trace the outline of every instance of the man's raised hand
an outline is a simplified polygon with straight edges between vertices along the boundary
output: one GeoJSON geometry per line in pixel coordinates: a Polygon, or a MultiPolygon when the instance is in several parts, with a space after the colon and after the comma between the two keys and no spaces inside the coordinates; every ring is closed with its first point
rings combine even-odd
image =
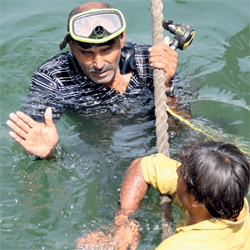
{"type": "Polygon", "coordinates": [[[49,159],[53,157],[54,148],[58,140],[58,135],[55,124],[53,123],[52,116],[52,108],[47,108],[45,112],[45,123],[39,123],[35,121],[30,117],[22,112],[19,111],[15,113],[11,113],[9,116],[11,120],[9,120],[5,123],[14,131],[9,131],[9,135],[20,144],[21,144],[26,151],[42,158],[49,159]]]}

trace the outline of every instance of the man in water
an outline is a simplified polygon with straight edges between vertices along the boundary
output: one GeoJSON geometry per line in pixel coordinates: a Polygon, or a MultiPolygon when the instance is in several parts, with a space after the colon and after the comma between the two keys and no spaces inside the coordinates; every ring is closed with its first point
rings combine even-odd
{"type": "Polygon", "coordinates": [[[184,223],[177,225],[175,234],[162,242],[157,249],[243,249],[250,249],[250,221],[249,206],[246,196],[249,190],[250,178],[250,164],[239,149],[233,145],[225,142],[203,142],[189,146],[182,153],[178,162],[161,154],[157,154],[135,160],[128,169],[122,184],[121,191],[121,205],[122,209],[121,213],[126,214],[127,211],[134,212],[138,207],[148,189],[148,185],[152,185],[163,194],[169,195],[173,197],[173,202],[181,207],[186,214],[186,218],[184,223]]]}
{"type": "Polygon", "coordinates": [[[115,219],[116,223],[109,237],[93,233],[83,238],[78,240],[78,247],[86,245],[93,246],[98,246],[102,243],[108,245],[123,246],[114,249],[125,249],[129,246],[133,249],[137,248],[139,235],[138,229],[132,221],[133,215],[138,208],[150,185],[164,194],[172,197],[174,204],[179,205],[183,211],[184,219],[176,224],[175,234],[162,242],[157,248],[157,250],[174,249],[178,250],[182,249],[193,250],[235,249],[248,250],[250,247],[250,219],[249,206],[246,196],[249,190],[250,178],[250,164],[239,149],[234,145],[224,142],[218,142],[213,141],[193,144],[182,151],[179,162],[169,158],[161,154],[156,154],[134,160],[128,169],[122,183],[120,194],[120,201],[121,209],[115,219]]]}
{"type": "Polygon", "coordinates": [[[104,3],[96,2],[89,2],[73,9],[68,18],[68,32],[64,40],[60,45],[61,50],[69,43],[70,51],[56,55],[40,66],[34,74],[28,97],[21,107],[22,112],[11,113],[7,124],[13,131],[9,132],[10,136],[23,146],[26,151],[43,158],[49,159],[53,157],[55,145],[58,141],[58,134],[54,122],[64,111],[68,110],[83,114],[91,112],[94,108],[99,109],[112,108],[126,99],[131,103],[137,101],[147,105],[148,101],[147,95],[150,91],[151,100],[153,96],[153,68],[164,70],[166,90],[170,89],[171,82],[176,70],[178,54],[169,47],[169,38],[165,39],[163,44],[153,46],[141,45],[134,43],[125,43],[125,20],[121,12],[104,3]]]}

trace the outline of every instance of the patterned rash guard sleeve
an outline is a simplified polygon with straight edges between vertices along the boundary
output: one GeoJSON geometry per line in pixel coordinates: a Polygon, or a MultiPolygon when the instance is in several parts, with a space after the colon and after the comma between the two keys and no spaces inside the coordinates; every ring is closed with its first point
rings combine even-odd
{"type": "Polygon", "coordinates": [[[32,82],[29,89],[29,93],[27,97],[25,102],[21,105],[20,110],[31,117],[33,119],[38,122],[44,122],[44,113],[47,108],[50,107],[52,108],[53,121],[56,122],[64,111],[65,110],[64,105],[64,99],[62,95],[59,90],[58,84],[56,84],[56,80],[54,80],[53,75],[43,69],[38,69],[33,76],[32,82]]]}

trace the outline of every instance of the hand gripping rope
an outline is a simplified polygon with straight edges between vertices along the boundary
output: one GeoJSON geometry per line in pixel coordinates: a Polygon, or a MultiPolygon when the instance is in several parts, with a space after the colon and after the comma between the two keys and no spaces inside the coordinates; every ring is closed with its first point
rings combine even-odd
{"type": "MultiPolygon", "coordinates": [[[[152,41],[153,45],[160,44],[163,42],[163,27],[168,30],[175,35],[174,39],[171,42],[170,47],[175,50],[177,48],[183,50],[187,48],[191,43],[193,39],[195,33],[193,29],[189,26],[185,26],[184,24],[176,24],[171,21],[163,21],[163,13],[162,15],[163,6],[161,0],[151,0],[152,28],[152,41]]],[[[165,78],[163,70],[154,69],[154,85],[155,93],[154,91],[155,101],[155,114],[156,118],[155,122],[156,128],[156,137],[157,135],[156,145],[159,153],[169,156],[169,152],[168,133],[167,131],[168,127],[167,119],[168,119],[166,100],[165,89],[166,91],[165,82],[165,78]]],[[[161,200],[160,202],[162,214],[162,239],[165,239],[172,235],[173,235],[172,226],[173,224],[172,207],[171,205],[172,201],[170,197],[161,195],[161,200]]]]}

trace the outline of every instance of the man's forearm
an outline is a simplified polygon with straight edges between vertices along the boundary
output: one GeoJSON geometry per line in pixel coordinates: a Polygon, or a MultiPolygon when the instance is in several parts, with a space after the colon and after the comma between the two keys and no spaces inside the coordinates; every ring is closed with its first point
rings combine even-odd
{"type": "Polygon", "coordinates": [[[141,162],[142,158],[141,158],[134,160],[129,167],[122,183],[120,195],[120,201],[121,207],[123,214],[129,213],[131,212],[135,212],[139,206],[148,189],[148,185],[144,180],[143,175],[141,169],[141,162]]]}

